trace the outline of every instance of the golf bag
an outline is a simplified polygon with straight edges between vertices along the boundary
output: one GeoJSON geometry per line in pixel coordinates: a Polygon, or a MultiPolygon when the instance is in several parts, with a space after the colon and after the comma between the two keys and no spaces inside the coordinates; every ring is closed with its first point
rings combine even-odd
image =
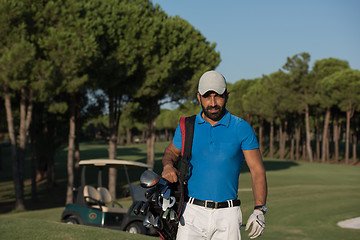
{"type": "Polygon", "coordinates": [[[140,177],[140,182],[142,186],[150,189],[145,192],[145,196],[148,200],[145,202],[140,202],[135,206],[134,211],[136,215],[141,214],[145,216],[144,225],[146,227],[153,226],[158,232],[161,238],[165,240],[175,240],[177,232],[179,220],[182,214],[184,200],[187,195],[187,183],[190,165],[189,160],[191,157],[192,142],[193,138],[194,126],[196,115],[189,117],[180,117],[180,126],[182,138],[182,149],[181,154],[177,162],[177,168],[180,174],[177,183],[170,183],[153,172],[147,169],[140,177]]]}

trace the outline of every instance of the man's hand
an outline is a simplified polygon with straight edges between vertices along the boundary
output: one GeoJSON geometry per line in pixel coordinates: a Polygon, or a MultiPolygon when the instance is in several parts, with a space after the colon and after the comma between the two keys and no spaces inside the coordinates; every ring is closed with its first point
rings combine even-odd
{"type": "Polygon", "coordinates": [[[164,178],[168,181],[172,183],[176,182],[178,181],[178,177],[179,173],[177,169],[170,164],[166,165],[165,165],[163,169],[162,176],[164,178]]]}
{"type": "Polygon", "coordinates": [[[262,211],[258,210],[254,210],[254,211],[250,216],[247,222],[245,231],[247,231],[250,227],[253,224],[252,229],[248,235],[251,239],[253,239],[259,237],[263,232],[265,228],[265,217],[262,211]]]}

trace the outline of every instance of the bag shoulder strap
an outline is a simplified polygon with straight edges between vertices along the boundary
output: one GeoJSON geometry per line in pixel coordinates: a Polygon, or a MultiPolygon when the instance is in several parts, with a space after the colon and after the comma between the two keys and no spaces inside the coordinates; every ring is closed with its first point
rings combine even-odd
{"type": "Polygon", "coordinates": [[[192,115],[194,116],[186,117],[181,117],[180,120],[180,125],[182,140],[181,162],[180,163],[180,178],[183,182],[187,183],[187,178],[189,174],[189,159],[191,158],[191,154],[193,141],[194,130],[195,124],[196,115],[192,115]]]}

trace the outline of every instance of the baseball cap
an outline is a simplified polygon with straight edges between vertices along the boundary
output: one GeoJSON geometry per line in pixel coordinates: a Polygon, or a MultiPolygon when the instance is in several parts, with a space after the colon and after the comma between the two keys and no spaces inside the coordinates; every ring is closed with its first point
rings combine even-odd
{"type": "Polygon", "coordinates": [[[198,90],[198,92],[202,95],[209,91],[214,91],[220,95],[224,93],[227,87],[226,85],[226,81],[223,75],[216,71],[212,70],[204,73],[201,77],[199,81],[198,90]]]}

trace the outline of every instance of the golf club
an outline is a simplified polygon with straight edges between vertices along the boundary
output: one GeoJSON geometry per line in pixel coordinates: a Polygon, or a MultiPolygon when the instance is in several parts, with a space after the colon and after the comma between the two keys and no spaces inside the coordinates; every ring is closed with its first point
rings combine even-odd
{"type": "Polygon", "coordinates": [[[136,215],[139,215],[141,207],[142,207],[145,202],[144,201],[140,201],[135,205],[134,210],[133,210],[136,215]]]}
{"type": "Polygon", "coordinates": [[[152,217],[153,219],[153,215],[150,213],[148,213],[145,218],[143,222],[143,225],[148,228],[151,226],[151,222],[150,218],[152,217]]]}
{"type": "Polygon", "coordinates": [[[154,186],[158,184],[165,186],[167,186],[167,181],[162,178],[154,172],[149,170],[145,170],[140,177],[140,185],[145,188],[149,188],[154,186]]]}
{"type": "Polygon", "coordinates": [[[156,187],[153,187],[151,188],[145,192],[145,196],[147,199],[151,198],[154,193],[158,190],[156,187]]]}
{"type": "Polygon", "coordinates": [[[149,207],[149,202],[148,201],[144,203],[140,209],[140,213],[143,215],[147,214],[149,207]]]}
{"type": "Polygon", "coordinates": [[[171,209],[165,209],[167,210],[163,213],[162,218],[165,219],[166,219],[169,214],[170,210],[171,209]]]}
{"type": "Polygon", "coordinates": [[[158,191],[154,193],[151,199],[151,202],[154,204],[156,204],[158,200],[159,196],[159,192],[158,191]]]}

